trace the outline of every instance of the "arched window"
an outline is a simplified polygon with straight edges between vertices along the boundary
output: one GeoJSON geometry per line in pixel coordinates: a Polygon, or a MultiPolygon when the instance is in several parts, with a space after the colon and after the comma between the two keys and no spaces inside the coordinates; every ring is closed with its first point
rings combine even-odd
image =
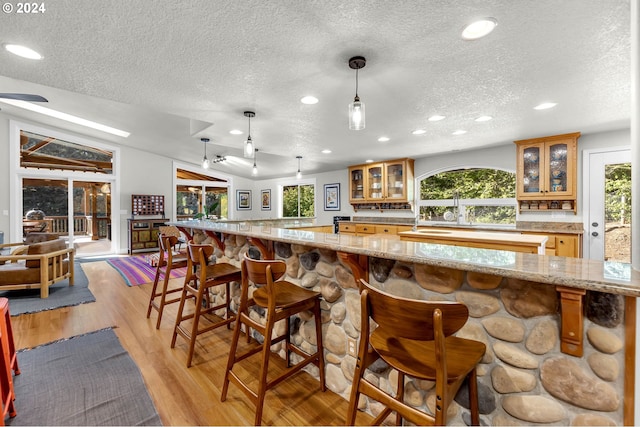
{"type": "Polygon", "coordinates": [[[468,168],[440,172],[423,178],[420,182],[419,218],[421,223],[451,223],[463,225],[471,225],[479,223],[488,224],[513,225],[516,221],[516,214],[515,183],[516,177],[515,173],[501,170],[493,169],[468,168]]]}

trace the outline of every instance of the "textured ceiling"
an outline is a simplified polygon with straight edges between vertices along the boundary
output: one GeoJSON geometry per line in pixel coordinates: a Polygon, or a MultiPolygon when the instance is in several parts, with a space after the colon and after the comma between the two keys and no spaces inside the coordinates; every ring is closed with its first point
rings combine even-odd
{"type": "Polygon", "coordinates": [[[418,158],[439,153],[508,143],[520,139],[577,131],[583,134],[630,127],[630,9],[629,0],[434,0],[210,1],[57,0],[45,3],[46,12],[32,15],[3,14],[0,21],[0,43],[26,44],[45,56],[42,61],[31,61],[0,51],[0,92],[35,92],[49,98],[49,107],[132,132],[130,138],[125,139],[36,116],[9,105],[0,104],[1,114],[23,117],[196,164],[200,163],[204,149],[198,138],[209,137],[208,156],[225,155],[229,160],[213,168],[242,176],[250,176],[252,162],[241,157],[247,127],[244,110],[254,110],[257,116],[251,122],[251,134],[258,148],[259,179],[294,175],[297,168],[296,155],[303,155],[302,172],[333,171],[370,159],[381,160],[404,156],[418,158]],[[355,93],[355,72],[348,67],[348,59],[357,54],[367,58],[367,66],[359,72],[359,94],[366,107],[366,130],[350,131],[347,124],[347,107],[355,93]],[[476,41],[463,41],[459,35],[466,24],[481,17],[494,17],[499,23],[493,34],[476,41]],[[535,111],[532,107],[547,100],[559,103],[553,110],[535,111]],[[306,94],[320,98],[317,105],[304,105],[298,100],[306,94]],[[493,121],[478,123],[472,119],[482,115],[494,116],[493,121]],[[427,118],[436,113],[447,119],[428,123],[427,118]],[[428,131],[419,137],[410,133],[419,127],[428,131]],[[243,129],[245,135],[229,135],[231,129],[243,129]],[[456,129],[468,130],[464,135],[452,136],[456,129]],[[382,135],[389,137],[389,142],[377,142],[382,135]]]}

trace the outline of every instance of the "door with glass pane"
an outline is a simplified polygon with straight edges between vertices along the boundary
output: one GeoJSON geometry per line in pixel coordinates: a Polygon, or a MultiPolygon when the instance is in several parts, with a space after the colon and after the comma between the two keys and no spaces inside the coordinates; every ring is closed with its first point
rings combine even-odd
{"type": "Polygon", "coordinates": [[[605,152],[589,153],[588,158],[588,183],[589,187],[586,192],[589,198],[587,209],[585,209],[585,257],[597,260],[625,262],[630,262],[631,239],[631,174],[630,149],[605,152]]]}

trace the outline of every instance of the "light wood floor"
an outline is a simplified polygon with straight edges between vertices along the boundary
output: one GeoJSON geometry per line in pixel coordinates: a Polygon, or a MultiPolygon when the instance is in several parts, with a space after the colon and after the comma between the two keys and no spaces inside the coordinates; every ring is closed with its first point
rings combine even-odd
{"type": "MultiPolygon", "coordinates": [[[[157,311],[153,311],[150,319],[145,318],[151,284],[128,288],[118,273],[105,262],[82,263],[90,283],[89,287],[97,302],[12,317],[12,323],[17,348],[25,348],[113,326],[123,346],[137,363],[164,425],[253,425],[254,407],[244,395],[231,383],[226,403],[219,400],[232,332],[224,327],[198,337],[192,368],[186,369],[186,342],[179,336],[175,348],[171,349],[170,344],[177,304],[172,304],[164,314],[160,330],[155,329],[157,311]]],[[[318,381],[306,373],[302,372],[267,392],[262,425],[343,425],[347,410],[347,401],[330,391],[320,392],[318,381]]],[[[244,365],[248,377],[257,377],[258,359],[249,358],[244,365]]],[[[368,423],[371,419],[360,413],[357,422],[368,423]]],[[[181,279],[174,279],[173,285],[181,285],[181,279]]],[[[279,369],[281,363],[274,363],[274,369],[279,369]]],[[[15,404],[20,412],[19,399],[15,404]]]]}

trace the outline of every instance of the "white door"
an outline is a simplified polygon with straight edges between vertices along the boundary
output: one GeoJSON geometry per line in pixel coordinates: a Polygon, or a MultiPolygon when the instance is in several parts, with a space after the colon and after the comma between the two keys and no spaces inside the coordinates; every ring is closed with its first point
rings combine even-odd
{"type": "Polygon", "coordinates": [[[585,230],[584,257],[602,261],[611,261],[630,262],[630,209],[631,205],[630,194],[630,176],[631,154],[629,149],[612,149],[607,151],[585,152],[584,163],[584,192],[585,196],[584,217],[585,230]]]}

